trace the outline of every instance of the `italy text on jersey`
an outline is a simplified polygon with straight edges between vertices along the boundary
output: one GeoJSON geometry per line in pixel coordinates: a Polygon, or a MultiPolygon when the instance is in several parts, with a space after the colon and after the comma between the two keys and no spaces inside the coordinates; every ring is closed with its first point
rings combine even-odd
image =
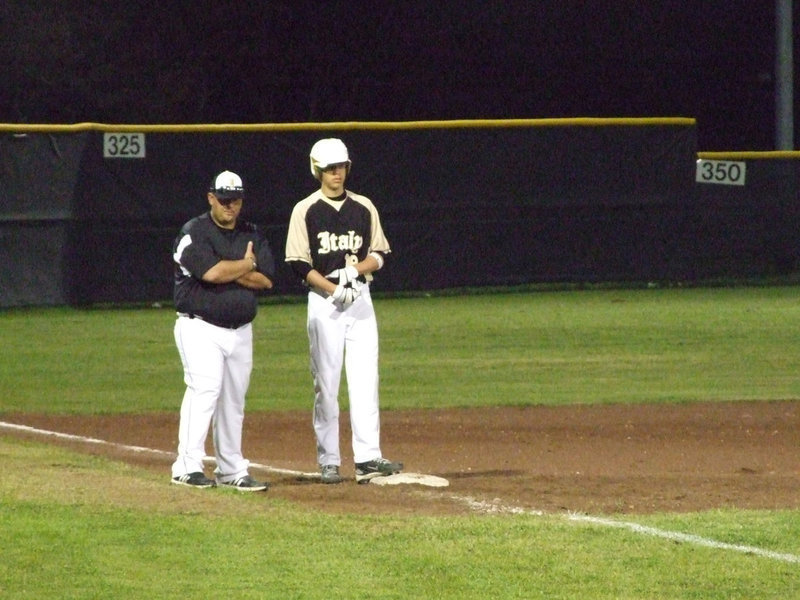
{"type": "Polygon", "coordinates": [[[348,233],[343,235],[329,232],[321,232],[316,236],[320,243],[318,254],[327,254],[331,252],[341,251],[345,250],[350,251],[355,254],[363,245],[363,237],[350,230],[348,233]]]}

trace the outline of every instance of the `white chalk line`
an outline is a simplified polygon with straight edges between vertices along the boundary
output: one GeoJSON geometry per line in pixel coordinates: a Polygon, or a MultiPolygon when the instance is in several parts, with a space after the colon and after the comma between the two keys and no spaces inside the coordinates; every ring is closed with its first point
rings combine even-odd
{"type": "Polygon", "coordinates": [[[789,563],[800,563],[800,556],[788,553],[781,553],[747,545],[733,544],[721,542],[696,535],[664,530],[631,522],[618,521],[611,519],[578,514],[569,514],[567,518],[572,521],[582,522],[611,527],[626,529],[633,532],[654,537],[658,537],[672,541],[716,549],[728,550],[789,563]]]}
{"type": "MultiPolygon", "coordinates": [[[[696,535],[660,529],[628,521],[620,521],[612,519],[576,513],[568,513],[563,517],[569,521],[627,530],[638,534],[715,549],[726,550],[788,563],[800,564],[800,555],[776,552],[753,546],[727,543],[696,535]]],[[[174,453],[161,450],[138,446],[125,445],[95,438],[45,430],[27,426],[0,421],[0,429],[9,429],[84,443],[108,446],[138,453],[175,457],[174,453]]],[[[504,504],[499,500],[488,502],[467,496],[449,495],[450,499],[466,505],[473,511],[488,514],[517,514],[539,516],[558,516],[558,513],[546,513],[539,510],[504,504]]],[[[273,473],[291,475],[302,478],[319,478],[319,473],[309,473],[254,463],[250,463],[252,467],[273,473]]],[[[213,456],[205,459],[213,461],[213,456]]]]}
{"type": "MultiPolygon", "coordinates": [[[[562,516],[567,520],[573,522],[585,523],[607,527],[628,530],[635,533],[703,547],[737,552],[789,563],[800,563],[800,555],[772,551],[752,546],[726,543],[692,534],[660,529],[628,521],[620,521],[612,519],[570,512],[562,516]]],[[[517,514],[558,517],[560,513],[547,513],[534,509],[527,509],[516,506],[502,504],[499,499],[489,502],[461,496],[451,495],[450,498],[468,506],[471,510],[487,514],[517,514]]]]}
{"type": "MultiPolygon", "coordinates": [[[[40,429],[29,426],[10,423],[0,421],[0,429],[7,429],[16,430],[43,436],[54,437],[59,439],[79,442],[88,444],[101,445],[142,454],[149,454],[174,459],[176,453],[151,448],[115,443],[100,439],[40,429]]],[[[250,464],[253,468],[277,474],[289,475],[309,479],[320,478],[320,473],[309,473],[265,465],[251,462],[250,464]]],[[[204,462],[215,462],[214,457],[206,457],[204,462]]]]}

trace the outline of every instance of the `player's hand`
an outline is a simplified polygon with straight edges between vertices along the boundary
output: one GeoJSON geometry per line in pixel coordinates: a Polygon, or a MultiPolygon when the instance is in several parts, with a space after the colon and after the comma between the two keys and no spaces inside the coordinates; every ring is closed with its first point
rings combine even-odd
{"type": "Polygon", "coordinates": [[[351,287],[346,287],[342,284],[338,284],[329,297],[330,302],[338,303],[346,307],[353,303],[360,295],[360,288],[358,289],[351,287]]]}
{"type": "Polygon", "coordinates": [[[326,275],[326,279],[337,280],[343,286],[356,281],[359,276],[357,269],[353,265],[349,265],[344,268],[337,269],[326,275]]]}
{"type": "Polygon", "coordinates": [[[355,279],[349,284],[352,289],[354,289],[359,295],[361,294],[361,290],[365,284],[361,281],[357,279],[355,279]]]}
{"type": "Polygon", "coordinates": [[[357,278],[359,277],[359,273],[355,266],[349,265],[344,268],[339,270],[340,284],[346,284],[356,282],[357,278]]]}

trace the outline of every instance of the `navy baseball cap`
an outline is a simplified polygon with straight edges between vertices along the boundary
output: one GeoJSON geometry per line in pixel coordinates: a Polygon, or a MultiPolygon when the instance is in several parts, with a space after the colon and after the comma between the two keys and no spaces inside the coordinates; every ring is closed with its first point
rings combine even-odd
{"type": "Polygon", "coordinates": [[[223,171],[212,180],[209,190],[212,193],[220,200],[230,200],[244,198],[244,188],[242,180],[240,176],[230,171],[223,171]]]}

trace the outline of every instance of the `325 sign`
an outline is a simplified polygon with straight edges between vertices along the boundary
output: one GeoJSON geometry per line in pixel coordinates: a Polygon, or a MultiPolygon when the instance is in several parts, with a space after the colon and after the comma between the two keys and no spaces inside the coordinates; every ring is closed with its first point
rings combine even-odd
{"type": "Polygon", "coordinates": [[[142,133],[111,133],[105,132],[103,138],[103,154],[104,158],[145,158],[145,135],[142,133]]]}
{"type": "Polygon", "coordinates": [[[746,163],[738,161],[710,160],[698,159],[696,167],[696,182],[701,183],[745,186],[746,163]]]}

